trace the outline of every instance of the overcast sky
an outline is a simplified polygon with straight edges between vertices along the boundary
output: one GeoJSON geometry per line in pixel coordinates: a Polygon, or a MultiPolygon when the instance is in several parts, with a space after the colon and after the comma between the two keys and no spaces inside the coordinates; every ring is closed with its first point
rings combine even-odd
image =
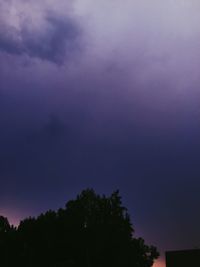
{"type": "Polygon", "coordinates": [[[156,245],[163,255],[165,250],[194,248],[200,246],[200,215],[199,211],[200,193],[200,77],[199,73],[200,67],[200,3],[196,0],[185,1],[181,0],[100,0],[58,0],[0,0],[0,188],[0,213],[8,217],[13,224],[26,216],[35,215],[50,208],[55,209],[62,206],[82,190],[91,186],[99,193],[109,194],[116,189],[120,190],[124,203],[129,209],[137,236],[143,236],[148,243],[156,245]]]}

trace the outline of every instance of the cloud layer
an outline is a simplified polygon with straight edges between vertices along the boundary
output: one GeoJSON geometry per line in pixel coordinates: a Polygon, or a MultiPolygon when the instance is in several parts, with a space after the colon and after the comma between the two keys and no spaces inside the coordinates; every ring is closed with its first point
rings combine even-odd
{"type": "Polygon", "coordinates": [[[58,207],[84,187],[93,186],[104,193],[120,188],[126,202],[129,207],[141,234],[164,250],[197,245],[200,235],[198,228],[200,217],[195,210],[199,201],[199,163],[200,147],[199,138],[200,130],[199,79],[200,60],[199,45],[200,41],[199,18],[200,3],[194,0],[188,2],[180,0],[173,1],[121,0],[100,1],[84,0],[69,1],[61,0],[56,3],[52,0],[41,1],[10,0],[0,2],[0,177],[1,181],[0,196],[2,210],[22,209],[22,214],[37,213],[50,207],[58,207]]]}
{"type": "Polygon", "coordinates": [[[1,8],[3,16],[1,16],[0,37],[0,50],[9,54],[20,55],[24,56],[25,55],[43,60],[48,60],[56,63],[60,63],[62,62],[75,51],[80,48],[77,41],[80,37],[81,31],[79,26],[69,13],[70,5],[65,5],[66,13],[59,12],[54,8],[50,1],[43,2],[42,4],[38,1],[3,1],[1,4],[1,8]]]}

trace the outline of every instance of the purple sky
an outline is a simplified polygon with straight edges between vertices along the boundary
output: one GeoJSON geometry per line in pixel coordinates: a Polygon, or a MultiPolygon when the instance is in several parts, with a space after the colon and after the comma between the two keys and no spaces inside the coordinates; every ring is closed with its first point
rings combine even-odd
{"type": "Polygon", "coordinates": [[[141,235],[149,242],[157,245],[162,253],[166,250],[200,247],[200,216],[198,204],[200,200],[200,165],[200,72],[200,3],[196,0],[171,0],[167,1],[155,0],[100,0],[58,0],[0,0],[0,171],[0,213],[9,217],[13,223],[30,214],[35,215],[49,208],[58,208],[84,188],[93,187],[98,193],[110,193],[118,187],[123,197],[124,203],[129,208],[137,235],[141,235]]]}

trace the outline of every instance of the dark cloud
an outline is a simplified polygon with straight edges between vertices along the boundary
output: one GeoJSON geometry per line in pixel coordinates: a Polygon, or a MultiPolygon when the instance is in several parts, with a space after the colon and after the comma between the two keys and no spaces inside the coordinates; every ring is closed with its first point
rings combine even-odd
{"type": "Polygon", "coordinates": [[[22,52],[22,48],[19,41],[18,42],[17,37],[19,34],[15,28],[13,27],[6,27],[4,24],[0,29],[0,47],[1,51],[5,51],[5,52],[13,54],[21,54],[22,52]]]}
{"type": "Polygon", "coordinates": [[[51,14],[46,17],[45,21],[46,25],[45,24],[46,29],[42,29],[36,32],[24,22],[20,30],[13,27],[6,25],[2,25],[0,28],[0,50],[7,53],[17,55],[27,55],[30,57],[37,58],[57,63],[61,63],[70,58],[75,52],[80,51],[81,30],[77,23],[70,18],[66,18],[51,14]]]}

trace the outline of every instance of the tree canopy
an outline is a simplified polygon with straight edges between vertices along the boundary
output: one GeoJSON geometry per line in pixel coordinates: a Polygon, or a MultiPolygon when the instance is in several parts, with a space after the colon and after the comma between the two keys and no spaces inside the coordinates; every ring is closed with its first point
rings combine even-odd
{"type": "Polygon", "coordinates": [[[55,211],[48,211],[44,214],[39,215],[37,218],[30,217],[20,222],[19,226],[16,228],[10,225],[7,219],[0,215],[0,263],[2,267],[20,266],[25,267],[109,267],[150,267],[159,254],[155,247],[146,245],[143,239],[134,237],[134,230],[130,220],[130,217],[126,208],[122,206],[121,198],[118,191],[114,192],[109,197],[97,195],[92,189],[88,189],[81,192],[76,199],[68,202],[65,207],[55,211]]]}

